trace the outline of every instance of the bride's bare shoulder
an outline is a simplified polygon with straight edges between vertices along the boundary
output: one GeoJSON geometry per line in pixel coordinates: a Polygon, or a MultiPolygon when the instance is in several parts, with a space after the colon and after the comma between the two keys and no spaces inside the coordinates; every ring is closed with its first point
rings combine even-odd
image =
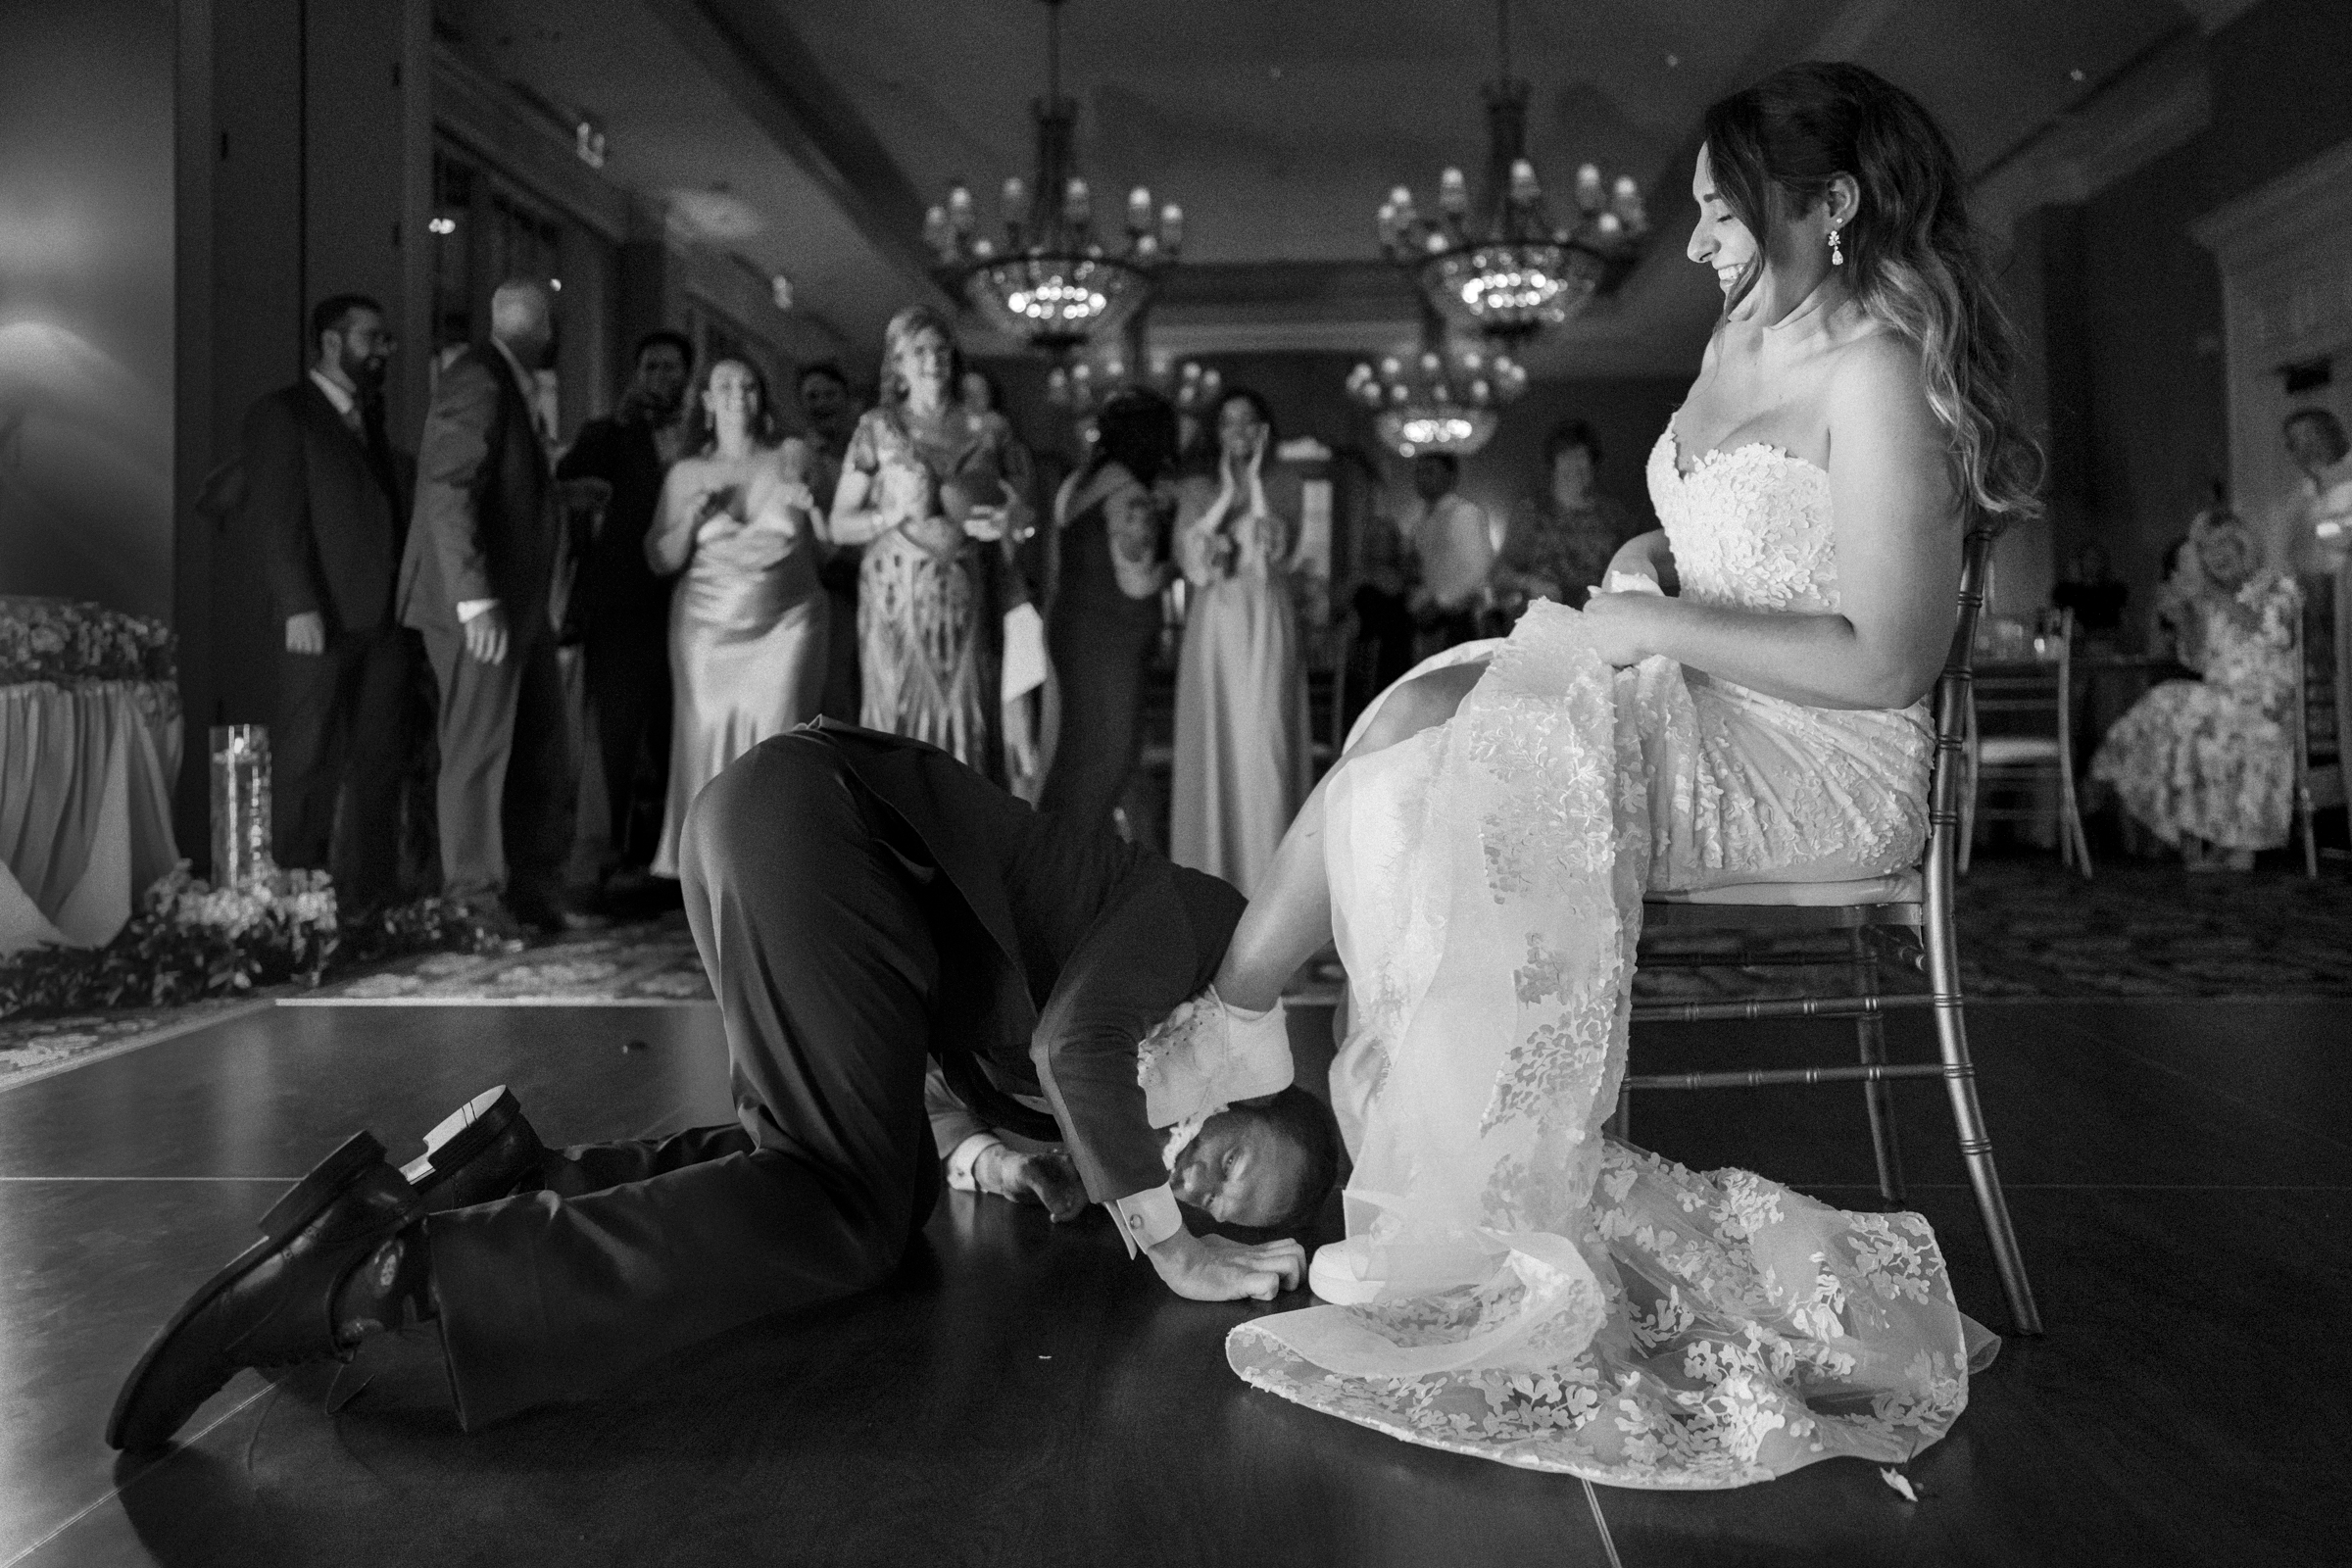
{"type": "Polygon", "coordinates": [[[1890,328],[1874,324],[1834,349],[1826,385],[1828,412],[1834,436],[1841,426],[1849,436],[1859,429],[1894,434],[1934,427],[1936,419],[1928,400],[1923,363],[1918,347],[1890,328]]]}

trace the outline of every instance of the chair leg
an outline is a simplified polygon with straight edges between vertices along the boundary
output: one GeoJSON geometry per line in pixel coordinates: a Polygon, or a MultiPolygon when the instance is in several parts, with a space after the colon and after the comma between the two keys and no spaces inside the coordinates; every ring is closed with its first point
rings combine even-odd
{"type": "MultiPolygon", "coordinates": [[[[1883,1080],[1863,1084],[1881,1195],[1888,1202],[1902,1202],[1905,1193],[1894,1114],[1892,1084],[1883,1080]]],[[[1855,995],[1876,997],[1880,990],[1879,958],[1866,931],[1857,929],[1850,933],[1855,995]]],[[[1883,1064],[1886,1061],[1885,1014],[1873,1013],[1860,1016],[1856,1023],[1860,1061],[1865,1065],[1883,1064]]]]}
{"type": "Polygon", "coordinates": [[[1630,1089],[1621,1083],[1613,1124],[1613,1135],[1620,1143],[1631,1143],[1631,1113],[1632,1098],[1630,1089]]]}
{"type": "Polygon", "coordinates": [[[2314,808],[2310,790],[2307,786],[2299,789],[2297,803],[2307,878],[2317,880],[2319,869],[2314,821],[2314,808]]]}
{"type": "Polygon", "coordinates": [[[1934,1013],[1958,1142],[1987,1235],[2015,1332],[2038,1337],[2043,1331],[1993,1158],[1992,1148],[1976,1088],[1959,992],[1956,943],[1947,912],[1941,919],[1931,919],[1924,930],[1935,992],[1934,1013]]]}
{"type": "Polygon", "coordinates": [[[2093,869],[2080,811],[2072,757],[2062,752],[2060,760],[2062,820],[2059,827],[2062,841],[2071,833],[2078,867],[2086,880],[2093,880],[2093,869]]]}

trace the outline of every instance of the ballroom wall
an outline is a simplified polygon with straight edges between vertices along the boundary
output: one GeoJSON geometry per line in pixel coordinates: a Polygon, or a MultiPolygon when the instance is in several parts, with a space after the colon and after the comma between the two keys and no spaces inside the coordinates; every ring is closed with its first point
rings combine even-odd
{"type": "MultiPolygon", "coordinates": [[[[2221,288],[2215,261],[2188,229],[2197,217],[2261,185],[2352,135],[2352,13],[2343,0],[2267,0],[2207,39],[2213,113],[2205,130],[2054,220],[2073,254],[2073,321],[2063,329],[2080,332],[2077,431],[2054,450],[2053,489],[2069,504],[2057,514],[2060,560],[2084,537],[2105,541],[2143,610],[2165,547],[2206,501],[2211,481],[2230,472],[2221,288]]],[[[2259,513],[2278,497],[2234,497],[2245,511],[2259,513]]],[[[2352,377],[2352,365],[2338,365],[2337,377],[2352,377]]]]}
{"type": "Polygon", "coordinates": [[[173,331],[173,14],[156,0],[15,0],[0,53],[0,593],[64,594],[153,616],[171,612],[173,331]]]}

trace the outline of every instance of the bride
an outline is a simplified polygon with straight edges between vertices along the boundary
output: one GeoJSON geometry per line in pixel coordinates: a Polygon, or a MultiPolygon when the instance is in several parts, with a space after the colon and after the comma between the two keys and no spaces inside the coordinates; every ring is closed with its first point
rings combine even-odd
{"type": "Polygon", "coordinates": [[[1309,1279],[1328,1305],[1257,1319],[1231,1333],[1228,1359],[1253,1385],[1410,1441],[1629,1487],[1718,1488],[1763,1480],[1835,1454],[1899,1462],[1945,1434],[1996,1341],[1958,1310],[1934,1235],[1919,1215],[1843,1213],[1742,1170],[1699,1174],[1601,1135],[1624,1068],[1631,979],[1643,894],[1758,881],[1860,879],[1913,866],[1923,848],[1933,735],[1924,705],[1952,636],[1965,515],[2030,516],[2036,458],[2008,402],[2012,341],[1973,249],[1950,143],[1915,99],[1860,67],[1809,63],[1785,70],[1709,110],[1692,184],[1700,212],[1688,254],[1718,275],[1726,305],[1695,384],[1651,453],[1647,477],[1664,528],[1627,544],[1585,612],[1539,604],[1508,640],[1394,686],[1300,814],[1235,937],[1214,987],[1229,1009],[1269,1008],[1298,965],[1334,938],[1349,974],[1351,1027],[1331,1078],[1355,1170],[1346,1195],[1347,1239],[1318,1252],[1309,1279]]]}

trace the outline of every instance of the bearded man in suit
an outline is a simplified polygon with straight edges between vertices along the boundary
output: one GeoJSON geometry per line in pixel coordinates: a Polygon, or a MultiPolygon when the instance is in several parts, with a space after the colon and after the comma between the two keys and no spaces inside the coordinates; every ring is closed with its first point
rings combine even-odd
{"type": "Polygon", "coordinates": [[[342,294],[318,302],[311,317],[314,364],[301,381],[258,399],[245,418],[241,442],[248,520],[260,536],[272,604],[285,631],[272,729],[275,858],[285,867],[332,869],[347,918],[396,897],[401,786],[410,744],[407,716],[414,641],[395,613],[394,590],[406,540],[415,461],[393,449],[386,434],[382,387],[392,344],[381,304],[364,295],[342,294]]]}
{"type": "Polygon", "coordinates": [[[1188,1223],[1292,1230],[1316,1215],[1337,1177],[1340,1141],[1328,1110],[1295,1084],[1284,1013],[1229,1010],[1209,987],[1246,902],[1231,886],[1120,840],[1110,827],[1044,817],[935,747],[824,719],[755,747],[705,788],[687,816],[680,853],[685,908],[722,1009],[738,1121],[655,1142],[546,1150],[504,1091],[479,1096],[427,1136],[426,1155],[397,1170],[371,1135],[356,1134],[270,1211],[262,1241],[212,1278],[164,1328],[122,1387],[107,1431],[117,1447],[157,1447],[241,1367],[345,1355],[373,1333],[435,1316],[461,1423],[469,1430],[530,1407],[591,1395],[658,1358],[766,1315],[869,1290],[894,1273],[938,1200],[944,1151],[968,1184],[1067,1211],[1059,1156],[1007,1157],[987,1126],[1064,1140],[1077,1182],[1172,1291],[1192,1300],[1267,1299],[1304,1278],[1300,1244],[1198,1234],[1188,1223]],[[987,1120],[940,1121],[924,1091],[928,1064],[987,1120]]]}
{"type": "Polygon", "coordinates": [[[598,922],[566,906],[561,884],[573,827],[577,779],[551,604],[564,562],[564,540],[546,445],[533,414],[534,375],[554,342],[551,295],[535,278],[502,283],[492,297],[490,339],[464,351],[441,371],[420,442],[416,500],[400,578],[401,620],[420,631],[440,695],[437,810],[445,894],[469,906],[491,928],[517,935],[516,921],[550,931],[598,922]]]}

